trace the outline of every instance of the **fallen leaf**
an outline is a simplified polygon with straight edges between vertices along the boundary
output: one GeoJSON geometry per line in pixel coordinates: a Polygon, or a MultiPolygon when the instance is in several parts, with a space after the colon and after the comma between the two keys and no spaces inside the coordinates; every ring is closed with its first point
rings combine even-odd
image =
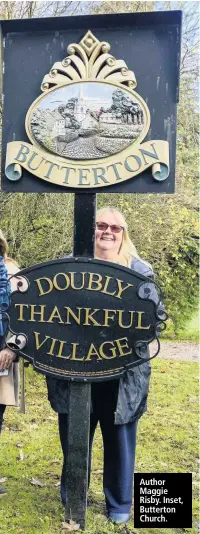
{"type": "Polygon", "coordinates": [[[3,482],[7,481],[7,477],[4,477],[0,479],[0,483],[5,483],[3,482]]]}
{"type": "Polygon", "coordinates": [[[59,487],[61,484],[60,480],[59,482],[58,482],[55,484],[54,485],[55,487],[59,487]]]}
{"type": "Polygon", "coordinates": [[[22,445],[21,443],[17,443],[16,445],[19,449],[20,447],[21,449],[22,445]]]}
{"type": "Polygon", "coordinates": [[[78,524],[75,522],[71,520],[68,522],[62,522],[61,525],[62,525],[62,529],[64,529],[70,531],[75,531],[79,529],[80,528],[80,524],[78,524]]]}
{"type": "Polygon", "coordinates": [[[29,479],[30,483],[33,485],[40,486],[38,487],[43,487],[46,485],[44,484],[38,479],[31,477],[33,478],[29,479]]]}

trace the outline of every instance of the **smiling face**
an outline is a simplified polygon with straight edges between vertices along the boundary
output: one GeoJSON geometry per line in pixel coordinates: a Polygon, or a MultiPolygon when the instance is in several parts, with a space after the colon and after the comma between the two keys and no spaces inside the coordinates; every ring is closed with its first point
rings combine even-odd
{"type": "MultiPolygon", "coordinates": [[[[115,260],[119,252],[120,247],[122,243],[123,233],[123,229],[121,229],[119,233],[114,232],[110,226],[105,230],[101,230],[96,227],[95,236],[95,254],[100,258],[106,258],[115,260]]],[[[98,220],[98,223],[103,222],[101,223],[106,223],[109,225],[114,225],[121,226],[117,217],[113,212],[109,211],[105,211],[98,220]]]]}

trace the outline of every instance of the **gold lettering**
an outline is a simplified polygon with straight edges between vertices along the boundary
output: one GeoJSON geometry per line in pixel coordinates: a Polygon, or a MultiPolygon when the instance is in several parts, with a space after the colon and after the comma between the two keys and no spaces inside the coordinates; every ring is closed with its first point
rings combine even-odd
{"type": "Polygon", "coordinates": [[[67,307],[65,307],[65,308],[67,312],[67,319],[65,324],[71,324],[70,318],[70,314],[76,322],[76,323],[80,325],[81,315],[81,308],[77,308],[78,310],[78,318],[75,314],[71,308],[67,307]]]}
{"type": "Polygon", "coordinates": [[[98,352],[93,343],[91,343],[87,356],[85,360],[85,361],[89,361],[91,358],[91,356],[96,356],[98,360],[102,360],[101,359],[98,352]]]}
{"type": "Polygon", "coordinates": [[[29,306],[29,304],[15,304],[15,308],[19,307],[20,312],[19,314],[19,318],[16,320],[20,321],[24,321],[25,319],[23,317],[24,306],[26,308],[30,307],[29,306]]]}
{"type": "Polygon", "coordinates": [[[114,321],[116,312],[117,312],[117,310],[113,310],[105,309],[104,312],[104,322],[103,326],[107,326],[105,327],[111,326],[108,323],[109,320],[114,321]],[[113,314],[109,316],[109,313],[113,314]]]}
{"type": "Polygon", "coordinates": [[[68,289],[68,288],[70,284],[70,280],[67,274],[65,273],[58,273],[54,276],[53,280],[53,284],[56,289],[60,291],[62,291],[68,289]],[[58,276],[63,276],[66,282],[66,286],[64,287],[60,287],[58,284],[57,280],[58,276]]]}
{"type": "Polygon", "coordinates": [[[65,356],[64,357],[62,353],[63,349],[63,348],[66,343],[66,342],[58,340],[60,344],[59,346],[59,350],[57,355],[55,356],[60,357],[68,358],[65,356]]]}
{"type": "Polygon", "coordinates": [[[79,345],[79,343],[73,343],[72,345],[73,351],[72,349],[72,354],[70,358],[71,360],[82,361],[84,360],[84,356],[83,358],[76,358],[77,348],[79,345]]]}
{"type": "Polygon", "coordinates": [[[53,283],[51,279],[50,278],[42,277],[44,278],[40,278],[35,280],[33,280],[37,283],[39,291],[39,296],[42,296],[51,292],[53,288],[53,283]],[[41,283],[41,279],[42,280],[46,281],[49,285],[49,288],[46,292],[43,288],[41,283]]]}
{"type": "Polygon", "coordinates": [[[54,318],[59,319],[59,320],[60,325],[61,324],[65,324],[64,323],[62,319],[58,309],[57,306],[55,306],[47,322],[50,323],[52,323],[54,318]]]}
{"type": "Polygon", "coordinates": [[[122,287],[122,285],[123,281],[118,279],[116,279],[118,286],[118,288],[119,290],[117,295],[116,296],[115,294],[116,298],[120,298],[121,300],[121,295],[124,291],[130,287],[134,287],[133,284],[129,284],[129,283],[124,287],[122,287]]]}
{"type": "Polygon", "coordinates": [[[102,343],[99,349],[99,352],[102,357],[102,358],[107,359],[112,359],[116,357],[116,350],[114,346],[114,342],[110,341],[105,341],[107,342],[102,343]],[[110,349],[112,354],[112,356],[108,356],[104,353],[103,349],[106,344],[107,346],[107,344],[111,345],[113,348],[110,349]]]}
{"type": "Polygon", "coordinates": [[[36,318],[35,320],[35,315],[39,315],[40,319],[38,319],[38,322],[47,322],[44,319],[44,310],[45,312],[46,305],[41,305],[37,307],[40,308],[40,311],[35,311],[36,305],[31,304],[30,307],[30,312],[31,310],[29,322],[36,322],[37,320],[36,318]]]}
{"type": "Polygon", "coordinates": [[[118,310],[119,318],[119,323],[118,323],[121,328],[130,328],[132,326],[133,322],[133,317],[135,312],[134,311],[130,311],[128,312],[130,315],[130,321],[128,325],[126,325],[122,324],[123,312],[124,314],[125,310],[118,310]]]}
{"type": "Polygon", "coordinates": [[[132,350],[130,350],[127,352],[123,352],[123,349],[129,349],[128,342],[128,338],[124,337],[126,338],[121,338],[117,340],[115,340],[115,342],[117,345],[119,351],[119,355],[122,356],[130,354],[132,354],[132,350]],[[125,342],[124,343],[124,344],[121,343],[125,342]]]}
{"type": "Polygon", "coordinates": [[[137,312],[138,316],[138,325],[137,323],[136,329],[149,329],[151,325],[150,325],[146,327],[142,326],[142,314],[146,313],[144,312],[137,312]]]}
{"type": "Polygon", "coordinates": [[[91,308],[83,308],[81,309],[85,310],[85,322],[82,324],[85,326],[90,326],[89,320],[91,321],[93,325],[98,326],[103,326],[97,322],[93,317],[93,315],[97,312],[101,310],[97,309],[93,310],[93,312],[90,312],[91,308]]]}
{"type": "Polygon", "coordinates": [[[89,275],[89,280],[87,289],[93,291],[100,291],[102,288],[102,276],[100,274],[94,273],[88,273],[89,275]],[[95,287],[91,284],[96,284],[97,287],[95,287]],[[97,277],[97,279],[96,281],[94,277],[97,277]]]}
{"type": "Polygon", "coordinates": [[[41,335],[37,332],[33,332],[35,336],[35,342],[36,350],[39,350],[50,337],[49,336],[45,336],[45,339],[40,343],[39,339],[39,335],[41,335]]]}
{"type": "Polygon", "coordinates": [[[55,345],[58,340],[54,338],[51,338],[52,340],[49,352],[46,354],[53,356],[54,356],[53,350],[54,350],[55,345]]]}
{"type": "Polygon", "coordinates": [[[106,275],[106,279],[104,287],[102,291],[102,293],[109,294],[107,295],[115,296],[115,290],[114,293],[111,293],[107,291],[107,290],[109,283],[112,278],[113,277],[107,276],[106,275]]]}
{"type": "Polygon", "coordinates": [[[68,273],[71,274],[71,285],[72,289],[76,290],[80,290],[84,288],[85,280],[85,274],[86,274],[85,272],[81,272],[80,274],[82,274],[82,285],[79,287],[75,287],[75,276],[73,275],[78,274],[78,273],[72,272],[68,273]]]}

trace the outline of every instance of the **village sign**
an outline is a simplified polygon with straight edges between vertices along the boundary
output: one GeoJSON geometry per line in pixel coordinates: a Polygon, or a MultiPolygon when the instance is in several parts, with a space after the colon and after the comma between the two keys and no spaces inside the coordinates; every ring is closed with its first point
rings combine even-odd
{"type": "Polygon", "coordinates": [[[85,189],[105,187],[126,181],[140,174],[150,167],[154,180],[165,181],[169,174],[169,141],[157,139],[143,142],[150,128],[150,114],[147,104],[135,90],[137,84],[134,72],[129,69],[124,60],[116,59],[110,53],[110,45],[106,42],[100,42],[89,30],[78,44],[73,43],[68,46],[68,56],[54,64],[49,73],[45,75],[41,85],[42,94],[34,101],[27,112],[25,124],[27,135],[31,143],[16,140],[8,143],[5,168],[6,177],[12,181],[19,181],[24,169],[42,180],[68,188],[85,189]]]}
{"type": "Polygon", "coordinates": [[[8,346],[21,349],[21,355],[32,363],[39,372],[61,378],[81,381],[85,380],[98,381],[119,377],[129,368],[142,363],[150,358],[149,345],[155,339],[154,351],[150,357],[156,356],[159,351],[159,334],[164,329],[167,315],[162,306],[160,291],[155,282],[129,269],[108,262],[91,259],[66,258],[32,266],[22,270],[18,275],[14,275],[15,290],[11,296],[11,305],[9,311],[9,334],[8,346]]]}

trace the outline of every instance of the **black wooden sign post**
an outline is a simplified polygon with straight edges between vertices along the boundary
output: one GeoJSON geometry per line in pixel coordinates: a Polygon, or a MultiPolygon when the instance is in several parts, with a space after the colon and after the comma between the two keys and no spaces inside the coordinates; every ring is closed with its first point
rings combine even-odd
{"type": "Polygon", "coordinates": [[[154,282],[125,267],[94,259],[96,193],[173,193],[175,181],[176,131],[176,111],[179,89],[181,11],[96,16],[66,17],[1,22],[3,60],[2,189],[10,192],[75,193],[74,224],[74,256],[28,267],[20,272],[16,280],[16,291],[12,294],[9,312],[10,346],[20,348],[21,355],[32,363],[38,372],[69,381],[69,400],[66,477],[66,520],[73,520],[84,529],[87,500],[91,382],[119,378],[131,367],[142,364],[147,357],[149,344],[156,338],[159,352],[158,336],[167,317],[161,306],[159,289],[154,282]]]}
{"type": "MultiPolygon", "coordinates": [[[[83,382],[70,382],[69,387],[69,401],[68,424],[67,442],[66,444],[68,459],[66,467],[66,493],[67,497],[66,504],[66,520],[73,519],[84,530],[85,524],[87,504],[88,474],[88,463],[89,441],[90,418],[91,384],[83,382]]],[[[75,196],[74,219],[74,256],[94,258],[94,241],[96,198],[96,194],[88,193],[84,195],[76,193],[75,196]]]]}
{"type": "Polygon", "coordinates": [[[74,382],[70,382],[69,387],[69,401],[68,424],[68,432],[66,445],[68,461],[66,467],[66,497],[67,495],[65,517],[66,521],[73,519],[83,530],[85,527],[87,504],[88,476],[88,464],[89,442],[90,418],[90,407],[91,383],[74,382]]]}

